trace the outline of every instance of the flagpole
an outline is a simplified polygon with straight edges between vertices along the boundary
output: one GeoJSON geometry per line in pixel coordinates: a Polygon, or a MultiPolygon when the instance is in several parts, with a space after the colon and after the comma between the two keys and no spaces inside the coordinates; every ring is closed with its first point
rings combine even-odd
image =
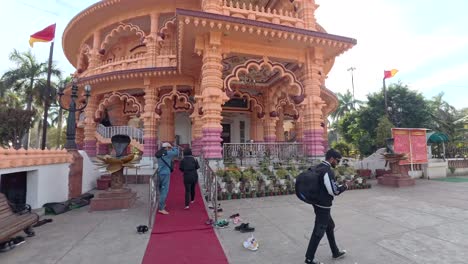
{"type": "Polygon", "coordinates": [[[384,76],[383,81],[383,86],[384,98],[385,112],[388,116],[387,100],[386,84],[385,81],[386,78],[384,76]]]}
{"type": "Polygon", "coordinates": [[[44,150],[46,146],[47,132],[47,123],[48,113],[50,105],[50,97],[49,99],[52,90],[51,87],[51,81],[52,61],[53,55],[54,41],[52,41],[50,47],[49,59],[48,63],[47,82],[46,86],[47,88],[47,92],[45,96],[44,104],[43,125],[42,138],[41,149],[44,150]]]}

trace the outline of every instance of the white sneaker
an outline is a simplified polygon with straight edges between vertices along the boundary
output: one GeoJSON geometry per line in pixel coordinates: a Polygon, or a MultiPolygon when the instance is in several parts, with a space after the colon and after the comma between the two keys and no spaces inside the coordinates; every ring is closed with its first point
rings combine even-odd
{"type": "Polygon", "coordinates": [[[258,243],[254,237],[253,235],[245,241],[243,243],[243,247],[249,250],[253,251],[257,251],[258,249],[259,244],[258,243]]]}
{"type": "Polygon", "coordinates": [[[184,210],[188,210],[189,208],[189,206],[185,206],[184,209],[184,210]]]}

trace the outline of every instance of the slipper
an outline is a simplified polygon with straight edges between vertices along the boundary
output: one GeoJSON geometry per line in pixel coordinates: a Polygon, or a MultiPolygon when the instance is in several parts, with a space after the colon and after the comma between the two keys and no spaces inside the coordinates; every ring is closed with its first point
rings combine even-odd
{"type": "Polygon", "coordinates": [[[209,219],[204,223],[207,225],[213,225],[214,224],[214,220],[213,219],[209,219]]]}
{"type": "Polygon", "coordinates": [[[257,251],[259,246],[258,242],[256,240],[253,235],[245,241],[243,243],[243,247],[249,250],[253,251],[257,251]]]}
{"type": "Polygon", "coordinates": [[[233,223],[235,224],[239,224],[238,223],[242,222],[242,219],[240,217],[236,217],[233,219],[233,223]]]}
{"type": "Polygon", "coordinates": [[[240,225],[235,227],[235,229],[236,231],[240,231],[242,227],[243,228],[250,226],[249,225],[249,223],[244,223],[240,224],[240,225]]]}
{"type": "Polygon", "coordinates": [[[235,218],[240,216],[239,213],[238,213],[231,215],[230,218],[235,218]]]}

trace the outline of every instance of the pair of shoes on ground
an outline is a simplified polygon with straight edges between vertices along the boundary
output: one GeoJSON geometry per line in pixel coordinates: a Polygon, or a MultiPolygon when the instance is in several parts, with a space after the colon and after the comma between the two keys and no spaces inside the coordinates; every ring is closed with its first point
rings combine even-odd
{"type": "Polygon", "coordinates": [[[0,244],[0,252],[5,252],[10,250],[11,249],[15,248],[15,247],[24,243],[25,243],[25,241],[24,237],[20,236],[16,236],[18,237],[13,238],[6,242],[0,244]]]}
{"type": "Polygon", "coordinates": [[[220,228],[226,228],[229,224],[229,223],[226,219],[223,219],[219,220],[215,223],[214,224],[215,227],[220,228]]]}
{"type": "Polygon", "coordinates": [[[248,238],[248,239],[243,242],[243,247],[249,250],[253,251],[257,251],[259,246],[258,241],[254,238],[253,234],[252,236],[248,238]]]}
{"type": "MultiPolygon", "coordinates": [[[[345,250],[341,250],[343,251],[340,251],[336,254],[333,255],[333,259],[339,259],[343,258],[346,254],[347,251],[345,250]]],[[[314,259],[314,260],[306,258],[305,263],[314,264],[323,264],[323,263],[319,261],[314,259]]]]}
{"type": "Polygon", "coordinates": [[[162,210],[158,210],[158,213],[165,215],[168,215],[170,213],[164,209],[162,210]]]}
{"type": "Polygon", "coordinates": [[[244,223],[240,224],[241,225],[235,227],[235,230],[240,231],[242,233],[251,232],[255,231],[255,228],[254,227],[250,227],[249,224],[250,223],[244,223]]]}

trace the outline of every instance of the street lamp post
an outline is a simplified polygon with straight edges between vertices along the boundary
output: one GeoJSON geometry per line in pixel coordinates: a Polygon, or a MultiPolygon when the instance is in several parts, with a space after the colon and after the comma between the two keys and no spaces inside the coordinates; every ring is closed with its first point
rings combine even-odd
{"type": "Polygon", "coordinates": [[[346,70],[351,72],[352,87],[353,101],[353,107],[355,107],[355,100],[354,85],[354,78],[353,73],[355,69],[356,71],[356,68],[355,67],[351,67],[346,70]]]}
{"type": "Polygon", "coordinates": [[[59,97],[59,104],[62,109],[69,112],[67,120],[66,142],[64,148],[68,150],[76,150],[77,146],[75,141],[76,129],[76,120],[75,113],[83,110],[87,106],[89,97],[90,97],[91,87],[90,85],[85,85],[84,89],[86,98],[85,102],[83,106],[78,109],[76,105],[76,100],[78,97],[78,87],[77,82],[79,81],[75,78],[73,78],[70,97],[70,103],[68,108],[62,105],[61,99],[64,94],[64,88],[60,88],[58,93],[59,97]]]}

